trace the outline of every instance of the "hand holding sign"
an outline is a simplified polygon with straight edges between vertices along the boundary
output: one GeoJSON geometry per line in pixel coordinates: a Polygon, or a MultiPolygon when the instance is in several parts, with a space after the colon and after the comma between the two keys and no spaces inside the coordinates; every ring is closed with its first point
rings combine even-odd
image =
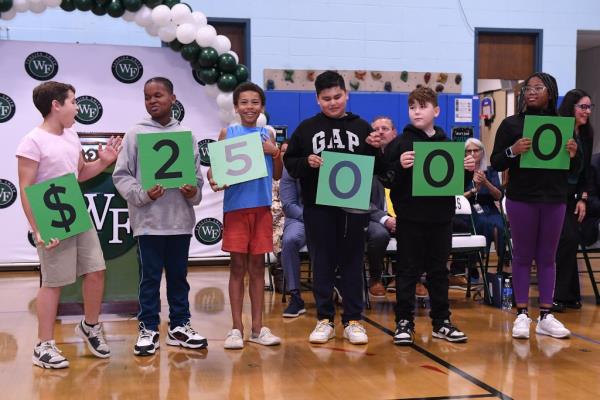
{"type": "Polygon", "coordinates": [[[573,135],[574,121],[574,117],[563,117],[535,116],[529,115],[525,117],[523,137],[531,139],[531,151],[527,151],[522,154],[520,161],[520,168],[527,168],[552,169],[565,170],[569,168],[570,160],[570,152],[574,157],[576,150],[576,142],[573,150],[573,144],[569,145],[567,144],[573,135]]]}
{"type": "Polygon", "coordinates": [[[344,153],[340,153],[324,151],[322,152],[323,162],[319,172],[316,200],[317,204],[336,206],[366,210],[369,208],[374,165],[374,157],[344,153]]]}
{"type": "Polygon", "coordinates": [[[42,239],[47,243],[52,239],[62,240],[88,230],[92,227],[91,222],[81,191],[74,174],[69,174],[46,181],[24,188],[42,239]]]}
{"type": "Polygon", "coordinates": [[[415,142],[414,147],[413,190],[413,196],[452,196],[464,193],[464,171],[467,161],[464,156],[464,144],[457,142],[415,142]]]}
{"type": "Polygon", "coordinates": [[[512,154],[517,155],[522,154],[530,150],[531,146],[531,139],[527,138],[522,138],[518,140],[511,146],[511,148],[512,154]]]}
{"type": "Polygon", "coordinates": [[[265,161],[262,142],[259,134],[255,133],[211,143],[208,146],[211,162],[212,179],[211,186],[213,190],[230,185],[248,181],[264,177],[268,175],[265,161]]]}
{"type": "Polygon", "coordinates": [[[156,184],[164,188],[178,188],[186,184],[196,185],[196,177],[192,135],[189,131],[183,132],[139,133],[137,137],[138,145],[138,154],[141,171],[141,179],[142,187],[147,190],[151,189],[160,198],[156,184]]]}

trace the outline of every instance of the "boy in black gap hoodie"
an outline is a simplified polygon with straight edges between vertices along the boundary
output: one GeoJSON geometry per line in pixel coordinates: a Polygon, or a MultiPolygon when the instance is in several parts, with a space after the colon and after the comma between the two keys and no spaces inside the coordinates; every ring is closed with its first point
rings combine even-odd
{"type": "MultiPolygon", "coordinates": [[[[315,82],[317,101],[321,109],[320,113],[301,122],[291,137],[284,159],[285,167],[291,176],[300,180],[302,198],[304,205],[303,217],[314,273],[313,293],[316,301],[318,323],[308,339],[312,343],[324,343],[335,337],[334,324],[335,307],[333,297],[336,265],[341,269],[341,291],[343,295],[343,311],[344,337],[353,344],[365,344],[369,341],[365,329],[359,322],[363,310],[362,273],[366,231],[369,220],[369,211],[319,205],[315,204],[319,169],[323,162],[320,156],[323,151],[379,156],[380,136],[373,132],[369,124],[358,116],[345,111],[348,98],[343,78],[337,72],[327,71],[318,76],[315,82]]],[[[376,158],[376,171],[379,164],[376,158]]]]}
{"type": "MultiPolygon", "coordinates": [[[[396,274],[396,321],[397,325],[393,341],[399,345],[411,345],[414,339],[415,286],[422,272],[426,272],[431,305],[431,315],[433,327],[433,337],[445,339],[452,342],[466,342],[467,336],[451,324],[448,297],[448,275],[446,264],[451,249],[452,235],[452,218],[455,213],[455,196],[433,197],[412,197],[412,180],[414,159],[413,142],[441,142],[449,140],[442,129],[434,125],[434,118],[438,116],[440,111],[438,106],[436,93],[428,87],[421,87],[411,92],[408,99],[410,124],[404,128],[404,132],[387,146],[385,154],[386,170],[381,178],[385,185],[391,188],[391,199],[397,214],[397,250],[398,266],[396,274]]],[[[465,170],[473,171],[476,163],[469,154],[464,161],[465,170]]],[[[465,178],[471,180],[472,172],[465,178]]]]}

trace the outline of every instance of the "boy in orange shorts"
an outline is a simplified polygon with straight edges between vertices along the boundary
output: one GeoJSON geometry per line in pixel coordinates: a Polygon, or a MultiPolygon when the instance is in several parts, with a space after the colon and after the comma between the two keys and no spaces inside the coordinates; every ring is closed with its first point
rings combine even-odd
{"type": "Polygon", "coordinates": [[[282,170],[282,161],[272,132],[262,127],[257,127],[257,120],[265,105],[265,95],[260,87],[252,83],[244,83],[237,87],[233,94],[233,100],[236,112],[240,115],[241,125],[234,125],[221,130],[219,140],[228,139],[248,134],[259,133],[262,139],[268,176],[230,186],[219,187],[212,178],[212,170],[207,171],[211,187],[214,191],[225,190],[223,204],[224,218],[223,241],[222,249],[231,253],[229,288],[233,326],[226,336],[224,349],[240,349],[244,347],[243,334],[242,312],[244,293],[244,276],[249,273],[249,292],[251,301],[252,329],[249,341],[268,346],[280,344],[280,338],[272,334],[270,330],[262,325],[262,315],[264,291],[264,254],[273,250],[273,234],[271,209],[272,197],[272,180],[280,178],[282,170]]]}

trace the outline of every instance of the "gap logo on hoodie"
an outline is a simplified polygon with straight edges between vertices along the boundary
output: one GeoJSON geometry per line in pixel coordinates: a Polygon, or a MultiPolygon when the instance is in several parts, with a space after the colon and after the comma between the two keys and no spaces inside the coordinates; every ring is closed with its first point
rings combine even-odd
{"type": "Polygon", "coordinates": [[[312,141],[313,153],[318,154],[325,150],[340,149],[344,149],[354,153],[356,147],[358,147],[360,142],[358,135],[357,135],[350,131],[341,131],[340,129],[334,128],[331,135],[326,135],[324,131],[321,131],[312,136],[312,141]]]}

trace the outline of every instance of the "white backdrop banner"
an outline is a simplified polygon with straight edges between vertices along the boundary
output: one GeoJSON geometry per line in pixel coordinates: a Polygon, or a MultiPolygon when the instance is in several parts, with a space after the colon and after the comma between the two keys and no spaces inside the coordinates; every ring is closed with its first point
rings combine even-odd
{"type": "MultiPolygon", "coordinates": [[[[73,84],[80,109],[75,129],[81,133],[125,132],[137,122],[147,116],[144,105],[143,84],[151,77],[162,76],[172,80],[178,101],[173,111],[175,117],[192,130],[204,161],[207,161],[206,143],[217,139],[222,124],[218,117],[218,107],[214,98],[207,95],[203,87],[194,78],[190,64],[177,53],[168,48],[42,43],[18,41],[0,41],[0,134],[2,141],[0,148],[0,223],[2,234],[0,245],[0,264],[38,262],[37,254],[28,237],[28,224],[22,211],[18,191],[17,163],[15,153],[19,140],[43,119],[32,103],[32,89],[46,79],[73,84]]],[[[190,257],[213,257],[226,255],[221,250],[222,222],[222,192],[213,193],[206,181],[207,162],[202,168],[205,179],[202,203],[195,208],[196,224],[190,249],[190,257]]],[[[98,230],[109,220],[113,225],[111,239],[115,243],[122,242],[129,233],[128,216],[120,209],[111,210],[111,197],[106,195],[106,202],[98,210],[96,201],[90,204],[90,212],[98,230]],[[114,219],[102,218],[108,214],[117,215],[114,219]]],[[[87,194],[88,200],[94,196],[87,194]]]]}

